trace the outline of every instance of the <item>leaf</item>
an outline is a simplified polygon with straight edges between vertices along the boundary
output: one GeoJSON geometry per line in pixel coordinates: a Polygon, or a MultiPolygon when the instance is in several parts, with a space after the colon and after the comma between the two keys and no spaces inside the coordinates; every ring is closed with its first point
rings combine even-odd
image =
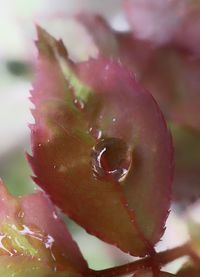
{"type": "Polygon", "coordinates": [[[87,271],[88,267],[79,250],[76,244],[72,239],[63,222],[59,219],[55,209],[46,195],[41,191],[19,198],[9,195],[1,181],[0,184],[0,231],[1,235],[0,256],[1,266],[5,263],[4,267],[0,267],[0,271],[4,272],[4,276],[10,272],[14,271],[17,275],[18,270],[22,274],[29,273],[29,272],[35,276],[37,271],[39,274],[44,271],[50,272],[61,271],[82,273],[87,271]],[[16,263],[20,260],[20,264],[16,263]],[[31,267],[34,269],[32,273],[31,267]],[[30,268],[25,270],[26,267],[30,268]]]}
{"type": "Polygon", "coordinates": [[[149,270],[141,270],[137,271],[133,276],[136,277],[155,277],[153,276],[158,277],[165,277],[176,276],[170,273],[165,272],[161,272],[156,274],[154,274],[149,270]]]}
{"type": "MultiPolygon", "coordinates": [[[[68,26],[68,35],[63,35],[68,47],[69,53],[74,53],[77,47],[73,47],[76,42],[71,34],[78,33],[83,42],[78,48],[82,49],[79,54],[79,58],[75,55],[79,62],[84,55],[84,60],[89,57],[96,57],[100,54],[120,60],[134,72],[137,78],[153,95],[160,106],[166,118],[183,126],[188,126],[196,130],[200,131],[200,118],[198,115],[198,108],[200,104],[200,97],[199,93],[200,85],[200,63],[197,55],[191,60],[191,54],[180,49],[184,47],[184,42],[177,42],[178,38],[174,34],[175,29],[169,18],[178,21],[183,17],[179,23],[177,22],[177,31],[176,33],[180,35],[182,40],[187,40],[183,34],[187,28],[191,29],[190,25],[198,26],[198,20],[199,9],[198,5],[194,6],[188,4],[188,9],[185,8],[185,3],[171,1],[162,3],[157,0],[143,1],[134,0],[133,2],[125,1],[127,6],[127,13],[135,13],[139,8],[139,13],[136,17],[131,17],[133,21],[136,20],[133,25],[142,20],[146,13],[150,16],[143,21],[143,25],[139,24],[139,28],[144,28],[143,32],[147,31],[145,20],[164,21],[163,24],[167,27],[173,27],[168,38],[166,32],[163,32],[162,26],[157,23],[151,30],[156,37],[147,39],[139,39],[130,32],[124,33],[120,33],[112,30],[102,17],[96,15],[92,15],[81,13],[73,19],[73,24],[71,24],[72,18],[66,18],[63,24],[68,26]],[[165,40],[161,44],[155,45],[157,39],[162,41],[163,39],[168,41],[167,46],[165,40]],[[178,20],[177,19],[177,11],[183,11],[178,20]],[[90,41],[87,51],[83,46],[90,41]],[[81,27],[84,31],[84,36],[80,30],[81,27]],[[188,17],[192,18],[192,22],[188,21],[188,17]],[[68,42],[73,40],[73,45],[68,42]],[[188,15],[194,13],[194,17],[188,15]],[[161,29],[156,27],[161,26],[161,29]]],[[[195,38],[198,40],[196,33],[190,32],[192,39],[185,42],[193,45],[194,44],[195,38]]],[[[137,27],[132,29],[137,32],[137,27]]],[[[47,23],[46,26],[52,23],[47,23]]]]}
{"type": "Polygon", "coordinates": [[[185,128],[172,124],[171,127],[174,145],[175,149],[176,167],[174,181],[174,200],[180,204],[183,204],[187,206],[187,204],[196,201],[200,196],[200,138],[199,133],[195,132],[195,131],[188,128],[185,128]]]}
{"type": "MultiPolygon", "coordinates": [[[[158,102],[167,119],[182,126],[190,127],[199,132],[200,128],[200,116],[198,116],[198,109],[200,102],[199,90],[200,88],[200,60],[191,59],[190,56],[171,45],[171,46],[162,47],[154,50],[146,61],[146,67],[140,68],[141,70],[139,75],[139,79],[144,86],[150,91],[158,102]]],[[[132,59],[133,67],[135,63],[132,59]]],[[[132,63],[129,60],[129,65],[132,63]]]]}
{"type": "Polygon", "coordinates": [[[136,39],[132,34],[131,32],[127,32],[125,33],[115,33],[118,44],[119,51],[118,55],[121,61],[127,66],[128,66],[131,71],[133,71],[138,80],[140,79],[147,66],[148,65],[152,55],[154,55],[154,49],[151,44],[147,41],[141,40],[136,39]]]}
{"type": "Polygon", "coordinates": [[[103,53],[109,56],[113,56],[118,54],[118,43],[115,34],[105,20],[100,15],[85,13],[80,13],[73,16],[56,16],[49,18],[43,18],[39,21],[41,26],[57,39],[61,37],[68,50],[70,58],[74,61],[82,61],[86,60],[90,57],[97,57],[99,53],[103,53]],[[82,43],[77,44],[77,36],[82,43]]]}
{"type": "Polygon", "coordinates": [[[199,33],[200,17],[200,3],[197,1],[189,1],[187,9],[185,10],[184,17],[182,21],[182,23],[174,39],[176,43],[178,46],[187,50],[196,58],[200,58],[200,48],[199,50],[200,39],[199,35],[196,35],[199,33]]]}
{"type": "Polygon", "coordinates": [[[177,92],[176,90],[177,100],[176,105],[174,105],[172,112],[172,119],[176,122],[183,126],[187,126],[199,132],[200,132],[200,116],[198,112],[199,107],[200,103],[200,93],[199,95],[200,87],[200,59],[192,59],[190,55],[180,55],[180,53],[177,55],[179,59],[179,65],[176,78],[176,84],[177,92]]]}
{"type": "Polygon", "coordinates": [[[32,111],[36,122],[31,128],[32,132],[32,150],[33,156],[28,156],[35,175],[34,180],[39,185],[49,194],[54,203],[89,232],[107,242],[114,244],[124,251],[140,257],[153,252],[153,246],[159,239],[162,234],[170,203],[170,192],[172,169],[172,154],[171,139],[162,115],[157,105],[151,96],[136,83],[130,72],[111,60],[102,58],[79,64],[73,64],[68,58],[63,43],[52,38],[42,29],[38,27],[38,36],[39,62],[36,81],[33,86],[32,99],[36,109],[32,111]],[[102,147],[108,148],[108,154],[106,154],[104,164],[100,163],[102,147]]]}

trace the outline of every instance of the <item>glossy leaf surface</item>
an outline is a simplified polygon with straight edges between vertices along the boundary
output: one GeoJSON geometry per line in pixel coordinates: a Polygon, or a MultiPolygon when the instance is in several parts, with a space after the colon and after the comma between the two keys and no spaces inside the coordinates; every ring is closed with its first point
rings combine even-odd
{"type": "Polygon", "coordinates": [[[123,250],[132,254],[142,256],[153,251],[153,246],[159,239],[162,234],[170,202],[170,190],[172,171],[172,155],[171,140],[162,115],[157,105],[149,93],[143,89],[123,66],[108,59],[101,58],[78,64],[74,64],[68,59],[66,51],[62,43],[55,40],[39,27],[38,31],[39,39],[38,43],[39,55],[39,61],[36,80],[33,86],[32,101],[35,106],[33,113],[36,122],[32,127],[32,148],[33,156],[28,157],[35,175],[34,180],[49,194],[51,198],[63,211],[80,224],[89,232],[108,242],[116,245],[123,250]],[[152,203],[150,195],[154,196],[154,203],[152,203]],[[126,174],[122,176],[125,170],[126,174]]]}

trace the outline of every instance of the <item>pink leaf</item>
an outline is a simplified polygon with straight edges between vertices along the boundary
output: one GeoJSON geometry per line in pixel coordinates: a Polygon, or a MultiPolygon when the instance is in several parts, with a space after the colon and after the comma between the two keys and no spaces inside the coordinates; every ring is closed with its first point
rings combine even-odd
{"type": "Polygon", "coordinates": [[[161,112],[151,95],[147,92],[136,82],[131,73],[121,65],[108,59],[101,58],[78,64],[73,64],[68,58],[63,44],[53,39],[43,30],[38,27],[38,35],[39,63],[32,98],[35,108],[33,112],[35,123],[32,127],[32,147],[33,157],[28,157],[35,175],[34,180],[49,194],[51,198],[60,208],[89,232],[110,243],[115,244],[121,249],[134,255],[142,256],[153,252],[153,245],[161,238],[170,203],[170,189],[172,178],[172,154],[171,139],[161,112]]]}

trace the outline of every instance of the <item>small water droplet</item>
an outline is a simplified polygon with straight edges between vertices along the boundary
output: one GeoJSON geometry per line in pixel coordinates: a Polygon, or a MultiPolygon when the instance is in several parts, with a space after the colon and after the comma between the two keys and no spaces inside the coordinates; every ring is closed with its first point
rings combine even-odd
{"type": "Polygon", "coordinates": [[[41,143],[40,144],[39,142],[38,147],[41,147],[41,143]]]}
{"type": "Polygon", "coordinates": [[[23,218],[25,214],[24,212],[20,210],[18,213],[18,217],[21,218],[23,218]]]}
{"type": "Polygon", "coordinates": [[[89,132],[94,138],[99,139],[102,137],[102,131],[94,127],[90,127],[89,130],[89,132]]]}
{"type": "Polygon", "coordinates": [[[55,211],[53,211],[52,215],[55,220],[59,219],[58,218],[58,217],[55,211]]]}
{"type": "Polygon", "coordinates": [[[100,139],[97,144],[93,147],[91,156],[92,158],[92,167],[94,174],[97,178],[102,179],[102,178],[107,179],[112,177],[116,181],[120,182],[124,180],[128,173],[131,166],[131,152],[126,143],[122,139],[110,137],[112,138],[108,138],[100,139]]]}
{"type": "Polygon", "coordinates": [[[77,99],[74,99],[74,103],[77,108],[80,109],[84,109],[84,103],[81,101],[77,99]]]}

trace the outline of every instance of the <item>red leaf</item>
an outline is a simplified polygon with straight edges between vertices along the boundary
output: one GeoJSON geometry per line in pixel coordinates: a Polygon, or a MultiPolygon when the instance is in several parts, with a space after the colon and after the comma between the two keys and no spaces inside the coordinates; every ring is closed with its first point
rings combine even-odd
{"type": "Polygon", "coordinates": [[[34,180],[50,195],[51,199],[71,217],[84,227],[87,231],[110,243],[116,244],[121,249],[135,255],[142,256],[153,251],[153,246],[159,239],[162,234],[170,202],[170,191],[172,171],[172,153],[171,140],[162,115],[157,105],[151,96],[137,84],[130,72],[117,63],[107,59],[101,58],[80,64],[73,64],[67,58],[66,51],[62,43],[55,40],[42,30],[38,29],[39,66],[32,96],[32,100],[36,108],[33,112],[35,119],[35,123],[32,127],[32,147],[33,157],[28,157],[35,175],[34,180]]]}

